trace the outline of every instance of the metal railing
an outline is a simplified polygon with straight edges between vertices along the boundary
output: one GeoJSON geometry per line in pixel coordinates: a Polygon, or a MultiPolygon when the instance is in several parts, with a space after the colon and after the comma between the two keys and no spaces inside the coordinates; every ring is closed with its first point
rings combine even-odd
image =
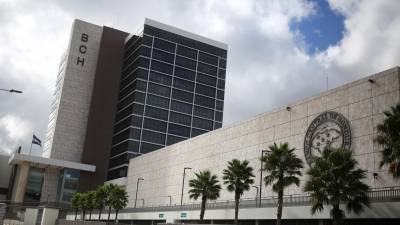
{"type": "MultiPolygon", "coordinates": [[[[372,189],[369,191],[368,196],[371,202],[395,202],[400,201],[400,187],[391,187],[393,188],[372,189]]],[[[200,203],[195,203],[191,204],[185,204],[181,206],[179,205],[155,206],[135,208],[127,208],[121,211],[121,213],[138,212],[161,211],[168,211],[191,210],[198,210],[202,207],[200,203]]],[[[298,194],[296,195],[285,195],[283,198],[283,206],[303,206],[311,204],[311,198],[309,194],[298,194]]],[[[223,209],[234,208],[234,200],[228,200],[224,201],[211,201],[207,202],[206,209],[223,209]]],[[[265,197],[261,199],[261,207],[276,207],[278,201],[277,196],[271,196],[269,197],[265,197]]],[[[239,207],[242,208],[257,208],[257,201],[254,197],[253,199],[241,199],[239,207]]]]}

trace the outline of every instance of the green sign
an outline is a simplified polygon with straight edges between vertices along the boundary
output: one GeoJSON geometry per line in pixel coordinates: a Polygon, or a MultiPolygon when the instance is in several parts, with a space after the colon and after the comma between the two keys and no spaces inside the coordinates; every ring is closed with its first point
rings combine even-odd
{"type": "Polygon", "coordinates": [[[180,214],[182,215],[179,217],[183,218],[187,218],[187,214],[188,213],[184,212],[180,214]]]}
{"type": "Polygon", "coordinates": [[[164,214],[163,213],[159,213],[159,218],[164,218],[164,214]]]}

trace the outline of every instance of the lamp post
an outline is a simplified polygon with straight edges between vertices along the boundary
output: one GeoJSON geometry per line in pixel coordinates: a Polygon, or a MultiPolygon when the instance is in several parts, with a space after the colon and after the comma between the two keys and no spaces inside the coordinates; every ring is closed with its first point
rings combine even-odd
{"type": "Polygon", "coordinates": [[[257,207],[258,204],[258,199],[259,187],[257,186],[251,186],[255,188],[256,188],[256,192],[255,203],[257,207]]]}
{"type": "Polygon", "coordinates": [[[169,204],[171,207],[172,203],[172,196],[170,195],[166,197],[169,197],[169,204]]]}
{"type": "Polygon", "coordinates": [[[1,89],[0,87],[0,91],[6,91],[12,93],[24,93],[22,91],[13,89],[1,89]]]}
{"type": "Polygon", "coordinates": [[[268,150],[262,150],[261,153],[261,158],[260,162],[261,160],[260,176],[259,191],[259,207],[261,207],[261,203],[262,187],[262,181],[263,179],[262,175],[263,167],[263,163],[262,159],[264,155],[264,153],[271,152],[268,150]]]}
{"type": "Polygon", "coordinates": [[[145,203],[145,199],[143,198],[138,200],[142,200],[142,207],[144,207],[145,203]]]}
{"type": "Polygon", "coordinates": [[[140,176],[137,180],[137,185],[136,192],[135,201],[134,208],[136,208],[137,200],[138,190],[139,186],[139,182],[142,180],[145,180],[141,177],[140,176]]]}
{"type": "Polygon", "coordinates": [[[180,208],[182,208],[183,202],[183,196],[184,188],[185,178],[186,170],[189,170],[193,168],[188,167],[184,167],[183,177],[182,186],[181,197],[181,201],[180,208]]]}

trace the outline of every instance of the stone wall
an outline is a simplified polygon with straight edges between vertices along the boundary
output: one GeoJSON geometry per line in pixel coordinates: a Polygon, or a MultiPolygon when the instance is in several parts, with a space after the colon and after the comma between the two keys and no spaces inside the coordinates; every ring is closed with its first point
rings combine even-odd
{"type": "MultiPolygon", "coordinates": [[[[373,140],[376,133],[376,125],[384,119],[383,111],[399,102],[399,68],[396,67],[328,91],[309,99],[291,104],[288,111],[286,106],[239,123],[228,126],[130,160],[127,182],[127,189],[129,196],[129,208],[134,205],[137,178],[142,176],[145,180],[140,182],[138,194],[138,199],[145,199],[146,205],[166,205],[170,202],[168,196],[172,196],[172,204],[180,204],[183,167],[189,167],[193,168],[186,176],[184,203],[190,203],[194,200],[189,200],[187,192],[188,188],[188,180],[194,177],[193,172],[208,169],[222,178],[222,170],[226,168],[227,162],[234,158],[249,160],[255,171],[255,185],[259,184],[259,174],[261,150],[266,149],[275,142],[277,143],[288,142],[290,146],[296,148],[296,154],[304,161],[305,169],[308,169],[303,150],[305,133],[312,120],[325,111],[334,111],[340,113],[349,120],[352,136],[352,148],[361,168],[368,170],[368,177],[365,181],[373,188],[390,187],[397,184],[388,173],[386,167],[379,169],[380,150],[373,140]],[[378,173],[378,178],[374,178],[373,173],[378,173]]],[[[301,187],[292,186],[285,190],[285,194],[302,194],[305,177],[301,177],[301,187]]],[[[234,194],[226,191],[224,187],[219,200],[234,199],[234,194]]],[[[257,191],[253,188],[244,194],[243,198],[254,198],[257,191]]],[[[264,186],[262,196],[277,195],[271,191],[271,187],[264,186]]]]}

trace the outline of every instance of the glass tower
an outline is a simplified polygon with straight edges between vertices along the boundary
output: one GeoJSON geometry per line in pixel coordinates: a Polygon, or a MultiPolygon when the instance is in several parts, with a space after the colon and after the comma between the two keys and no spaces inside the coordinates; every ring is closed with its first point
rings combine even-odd
{"type": "Polygon", "coordinates": [[[216,129],[222,127],[227,49],[222,43],[213,44],[211,40],[162,24],[147,19],[140,34],[128,36],[125,43],[125,51],[120,84],[120,88],[114,125],[112,144],[109,163],[108,180],[126,176],[129,159],[216,129]]]}

